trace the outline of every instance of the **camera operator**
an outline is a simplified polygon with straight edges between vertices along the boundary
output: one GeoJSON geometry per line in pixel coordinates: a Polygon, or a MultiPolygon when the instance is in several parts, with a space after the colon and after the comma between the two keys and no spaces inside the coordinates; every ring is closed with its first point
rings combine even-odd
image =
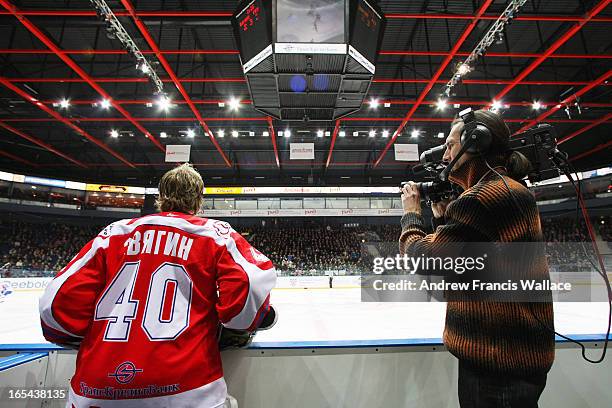
{"type": "MultiPolygon", "coordinates": [[[[434,256],[447,243],[488,242],[539,242],[543,240],[539,215],[534,197],[520,180],[529,172],[530,163],[522,154],[509,150],[510,130],[498,114],[484,110],[473,112],[473,118],[478,125],[486,127],[492,137],[484,149],[469,149],[456,161],[449,174],[449,180],[465,191],[454,200],[432,204],[435,232],[427,235],[421,211],[421,200],[418,185],[412,182],[402,187],[402,202],[404,211],[400,241],[400,253],[409,255],[426,254],[434,256]]],[[[498,302],[470,300],[448,296],[444,340],[446,347],[459,361],[458,395],[461,408],[509,407],[536,408],[554,358],[553,309],[550,301],[540,303],[498,302]]],[[[444,162],[453,162],[468,139],[462,139],[464,120],[459,118],[454,121],[445,145],[444,162]]],[[[547,263],[538,261],[525,266],[528,270],[519,272],[534,276],[548,276],[547,263]]]]}

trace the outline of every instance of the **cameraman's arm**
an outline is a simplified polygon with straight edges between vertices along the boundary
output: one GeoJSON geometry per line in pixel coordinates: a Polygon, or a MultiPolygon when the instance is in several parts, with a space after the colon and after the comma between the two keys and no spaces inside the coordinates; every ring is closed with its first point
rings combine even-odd
{"type": "Polygon", "coordinates": [[[484,215],[487,211],[476,197],[470,195],[461,197],[449,204],[444,217],[445,221],[444,225],[438,226],[433,234],[425,233],[425,224],[422,216],[417,212],[406,212],[401,220],[402,230],[399,242],[400,246],[400,254],[405,254],[411,256],[458,256],[465,242],[486,242],[492,239],[485,234],[488,229],[483,220],[488,219],[484,215]]]}

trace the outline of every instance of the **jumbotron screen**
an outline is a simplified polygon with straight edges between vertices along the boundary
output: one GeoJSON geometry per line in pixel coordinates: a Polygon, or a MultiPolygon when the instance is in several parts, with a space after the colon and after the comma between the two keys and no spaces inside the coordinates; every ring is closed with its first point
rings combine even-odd
{"type": "Polygon", "coordinates": [[[284,43],[345,43],[345,0],[277,0],[277,42],[284,43]]]}
{"type": "Polygon", "coordinates": [[[263,7],[263,0],[254,0],[237,16],[236,23],[238,27],[239,37],[241,45],[241,55],[245,63],[258,54],[271,43],[271,34],[269,26],[269,18],[270,10],[263,7]]]}
{"type": "Polygon", "coordinates": [[[359,0],[357,4],[356,16],[353,22],[351,41],[352,45],[365,57],[371,62],[376,61],[376,55],[377,51],[379,34],[382,27],[382,19],[372,7],[365,0],[359,0]]]}

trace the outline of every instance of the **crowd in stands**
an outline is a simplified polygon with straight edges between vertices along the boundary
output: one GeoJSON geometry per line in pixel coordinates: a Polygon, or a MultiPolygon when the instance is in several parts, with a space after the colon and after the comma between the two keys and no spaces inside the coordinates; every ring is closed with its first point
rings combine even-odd
{"type": "MultiPolygon", "coordinates": [[[[343,225],[327,226],[315,223],[301,226],[279,224],[245,228],[236,227],[255,247],[271,258],[278,270],[287,275],[354,274],[366,273],[371,270],[371,265],[364,261],[368,245],[373,244],[384,257],[397,250],[397,242],[400,231],[400,224],[380,225],[343,225]]],[[[16,221],[0,221],[0,276],[51,276],[68,263],[77,252],[102,229],[103,225],[81,226],[58,223],[39,224],[16,221]]],[[[590,263],[586,258],[583,247],[590,251],[590,245],[568,244],[566,248],[558,243],[589,242],[589,237],[584,223],[577,227],[574,218],[544,218],[542,223],[545,240],[548,244],[549,263],[559,270],[559,265],[568,270],[588,270],[590,263]]],[[[603,240],[612,242],[611,217],[595,218],[594,225],[603,240]]]]}
{"type": "Polygon", "coordinates": [[[56,272],[68,263],[71,258],[90,240],[103,228],[99,226],[77,226],[59,223],[39,224],[14,221],[1,221],[0,226],[0,268],[3,276],[45,276],[56,272]]]}

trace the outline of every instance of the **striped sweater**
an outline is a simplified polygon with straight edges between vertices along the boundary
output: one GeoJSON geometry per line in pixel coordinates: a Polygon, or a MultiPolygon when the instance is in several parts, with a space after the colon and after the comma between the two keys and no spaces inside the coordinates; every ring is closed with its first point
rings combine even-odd
{"type": "MultiPolygon", "coordinates": [[[[500,375],[521,376],[541,375],[549,371],[554,359],[554,333],[549,329],[554,327],[552,303],[517,303],[466,301],[458,297],[447,297],[447,306],[444,342],[450,352],[472,368],[481,371],[500,375]]],[[[418,213],[406,213],[402,219],[402,233],[400,239],[400,253],[411,255],[425,253],[434,256],[443,243],[458,242],[539,242],[543,240],[539,215],[534,198],[527,188],[508,177],[504,177],[513,192],[516,203],[500,178],[488,169],[480,158],[475,158],[456,168],[450,175],[451,181],[461,186],[465,191],[447,207],[444,225],[438,226],[433,234],[426,234],[423,218],[418,213]]],[[[540,262],[534,262],[528,271],[518,271],[522,275],[537,279],[545,279],[549,277],[547,264],[543,258],[540,262]]],[[[498,172],[504,175],[504,171],[497,168],[498,172]]]]}

